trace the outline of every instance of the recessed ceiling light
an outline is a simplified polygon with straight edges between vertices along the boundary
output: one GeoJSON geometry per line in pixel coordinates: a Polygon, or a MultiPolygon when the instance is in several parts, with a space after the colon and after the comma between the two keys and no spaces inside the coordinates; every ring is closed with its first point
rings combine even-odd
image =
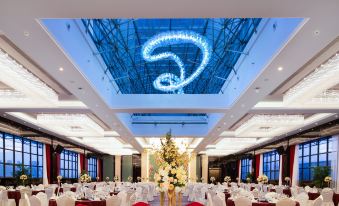
{"type": "Polygon", "coordinates": [[[235,115],[230,115],[230,118],[233,118],[234,116],[235,115]]]}
{"type": "Polygon", "coordinates": [[[299,130],[301,131],[303,129],[300,128],[299,130]]]}
{"type": "Polygon", "coordinates": [[[256,93],[259,93],[260,91],[260,87],[256,87],[255,90],[256,93]]]}
{"type": "Polygon", "coordinates": [[[283,67],[278,67],[278,71],[282,71],[283,69],[283,67]]]}
{"type": "Polygon", "coordinates": [[[228,123],[226,122],[222,123],[225,125],[228,123]]]}
{"type": "Polygon", "coordinates": [[[24,31],[24,36],[26,36],[26,37],[30,36],[30,33],[28,31],[24,31]]]}
{"type": "Polygon", "coordinates": [[[59,67],[59,71],[64,71],[64,68],[63,67],[59,67]]]}

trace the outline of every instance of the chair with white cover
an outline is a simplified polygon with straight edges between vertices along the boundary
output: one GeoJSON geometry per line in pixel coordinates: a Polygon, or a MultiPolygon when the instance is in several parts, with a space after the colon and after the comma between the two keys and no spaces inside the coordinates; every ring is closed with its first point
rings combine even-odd
{"type": "Polygon", "coordinates": [[[134,195],[131,195],[129,203],[129,206],[134,205],[136,202],[136,193],[132,194],[134,195]]]}
{"type": "Polygon", "coordinates": [[[15,199],[8,199],[8,191],[4,190],[1,192],[0,193],[1,193],[0,204],[2,206],[16,206],[16,204],[15,199]]]}
{"type": "Polygon", "coordinates": [[[321,196],[319,196],[319,197],[312,201],[310,199],[309,204],[309,206],[321,206],[323,202],[323,200],[321,196]]]}
{"type": "Polygon", "coordinates": [[[284,194],[283,193],[283,190],[284,188],[280,186],[277,186],[275,189],[277,194],[278,193],[280,195],[284,194]]]}
{"type": "Polygon", "coordinates": [[[126,191],[122,191],[118,193],[117,196],[121,199],[121,203],[120,206],[127,206],[126,201],[127,195],[126,191]]]}
{"type": "Polygon", "coordinates": [[[235,206],[252,206],[252,204],[251,200],[246,197],[239,197],[235,199],[234,202],[235,206]]]}
{"type": "Polygon", "coordinates": [[[57,199],[56,200],[57,206],[75,206],[75,200],[72,198],[68,196],[62,195],[64,196],[62,196],[57,199]]]}
{"type": "Polygon", "coordinates": [[[216,195],[212,198],[213,206],[226,206],[225,198],[222,199],[219,195],[216,195]]]}
{"type": "Polygon", "coordinates": [[[71,191],[71,187],[67,186],[64,186],[63,189],[63,193],[66,193],[67,191],[71,191]]]}
{"type": "Polygon", "coordinates": [[[298,189],[295,187],[291,187],[290,189],[292,197],[296,198],[296,197],[298,194],[298,189]]]}
{"type": "Polygon", "coordinates": [[[321,195],[323,199],[323,201],[322,206],[334,206],[333,199],[333,195],[334,193],[332,189],[330,188],[324,188],[321,193],[321,195]]]}
{"type": "Polygon", "coordinates": [[[311,191],[311,187],[309,186],[305,186],[305,188],[304,188],[306,192],[310,192],[311,191]]]}
{"type": "Polygon", "coordinates": [[[285,199],[280,199],[276,204],[276,206],[295,206],[296,204],[297,203],[293,200],[289,198],[283,198],[285,199]]]}
{"type": "Polygon", "coordinates": [[[207,193],[207,206],[214,206],[213,203],[212,198],[210,193],[207,193]]]}
{"type": "Polygon", "coordinates": [[[117,196],[111,196],[107,198],[106,201],[106,206],[120,206],[121,204],[121,199],[117,196]]]}
{"type": "Polygon", "coordinates": [[[29,198],[32,194],[32,190],[27,188],[24,188],[20,190],[21,199],[24,199],[25,197],[25,195],[26,193],[29,198]]]}
{"type": "Polygon", "coordinates": [[[300,206],[308,206],[308,202],[309,198],[308,194],[305,192],[298,194],[295,199],[296,199],[297,202],[299,202],[300,206]]]}
{"type": "MultiPolygon", "coordinates": [[[[218,191],[216,195],[217,196],[221,199],[219,200],[222,200],[222,205],[220,206],[226,206],[226,202],[225,193],[224,192],[220,192],[218,191]]],[[[212,198],[215,199],[215,197],[212,198]]]]}
{"type": "Polygon", "coordinates": [[[28,193],[25,193],[21,194],[21,199],[19,201],[19,206],[30,206],[30,200],[28,195],[26,194],[28,193]]]}
{"type": "Polygon", "coordinates": [[[42,192],[38,192],[40,193],[36,194],[36,196],[40,201],[41,202],[41,206],[48,206],[49,204],[47,196],[47,194],[42,192]]]}
{"type": "Polygon", "coordinates": [[[40,198],[38,198],[34,195],[30,197],[29,198],[30,206],[42,206],[41,201],[38,199],[40,198]]]}
{"type": "Polygon", "coordinates": [[[55,191],[56,188],[54,187],[49,187],[45,189],[45,193],[47,196],[48,201],[53,195],[54,195],[55,191]]]}

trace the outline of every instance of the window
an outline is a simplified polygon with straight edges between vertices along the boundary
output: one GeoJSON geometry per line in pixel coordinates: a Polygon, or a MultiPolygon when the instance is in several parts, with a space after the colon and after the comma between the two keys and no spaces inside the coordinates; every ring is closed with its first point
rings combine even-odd
{"type": "Polygon", "coordinates": [[[65,178],[78,178],[78,154],[75,152],[74,152],[67,150],[63,150],[61,154],[60,155],[60,175],[65,178]]]}
{"type": "Polygon", "coordinates": [[[243,159],[241,161],[241,179],[242,181],[246,181],[247,176],[250,172],[251,173],[252,164],[252,160],[247,158],[243,159]]]}
{"type": "Polygon", "coordinates": [[[0,132],[0,178],[12,178],[15,176],[15,172],[21,170],[23,166],[28,169],[33,179],[34,178],[43,178],[43,144],[35,141],[18,136],[13,135],[6,133],[0,132]]]}
{"type": "Polygon", "coordinates": [[[268,178],[270,180],[278,180],[279,178],[279,165],[280,157],[277,151],[272,151],[263,154],[263,174],[265,174],[268,178]]]}
{"type": "Polygon", "coordinates": [[[299,147],[299,177],[300,181],[311,181],[313,178],[313,168],[319,166],[331,166],[332,139],[329,137],[319,139],[300,144],[299,147]]]}
{"type": "Polygon", "coordinates": [[[97,158],[93,157],[92,157],[88,159],[88,174],[92,177],[90,178],[95,179],[97,176],[97,158]]]}

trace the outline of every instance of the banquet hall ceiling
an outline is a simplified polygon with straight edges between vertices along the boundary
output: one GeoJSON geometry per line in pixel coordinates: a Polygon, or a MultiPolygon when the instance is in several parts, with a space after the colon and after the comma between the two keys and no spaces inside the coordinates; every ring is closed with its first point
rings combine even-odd
{"type": "MultiPolygon", "coordinates": [[[[146,62],[142,57],[141,48],[147,40],[160,33],[171,31],[184,31],[189,30],[200,34],[204,36],[212,47],[211,58],[202,73],[191,83],[184,88],[184,94],[218,94],[231,72],[237,72],[235,67],[234,67],[242,53],[247,53],[244,50],[253,33],[256,32],[261,19],[243,18],[235,18],[213,19],[205,18],[203,19],[84,19],[83,22],[94,43],[106,66],[106,78],[109,78],[117,84],[119,89],[117,92],[124,94],[155,94],[164,92],[155,89],[152,82],[162,73],[173,73],[179,76],[179,70],[177,65],[169,59],[153,62],[146,62]]],[[[159,52],[168,50],[179,56],[183,60],[186,70],[186,76],[192,75],[202,60],[201,50],[192,44],[183,43],[181,44],[175,44],[156,50],[159,52]]]]}
{"type": "MultiPolygon", "coordinates": [[[[320,2],[303,0],[299,2],[288,0],[283,5],[265,1],[255,2],[214,0],[210,2],[199,0],[190,6],[181,1],[155,2],[105,1],[99,3],[78,1],[82,6],[64,1],[53,2],[39,1],[33,5],[28,2],[3,2],[0,11],[0,48],[1,52],[0,99],[0,113],[3,117],[73,142],[90,146],[99,151],[109,154],[128,154],[140,152],[159,140],[170,128],[174,136],[185,139],[185,143],[192,144],[192,150],[210,155],[226,155],[297,133],[338,118],[338,70],[327,65],[332,61],[338,65],[335,55],[339,50],[339,28],[334,26],[339,18],[337,1],[320,2]],[[228,49],[229,42],[215,45],[211,63],[196,80],[184,87],[184,95],[156,90],[152,84],[161,73],[178,71],[173,61],[146,62],[140,58],[140,47],[150,38],[159,32],[185,28],[192,29],[215,44],[217,40],[217,33],[236,31],[228,28],[217,27],[219,21],[250,28],[239,31],[242,35],[231,34],[228,38],[240,38],[233,49],[228,49]],[[101,50],[99,38],[104,27],[92,28],[88,22],[104,23],[109,22],[104,26],[119,26],[109,30],[120,35],[115,46],[117,56],[112,57],[111,51],[101,50]],[[222,62],[216,63],[216,56],[226,50],[228,63],[222,62]],[[119,59],[124,63],[116,70],[108,70],[108,65],[119,59]],[[100,32],[99,36],[90,36],[89,30],[100,32]],[[154,25],[149,29],[147,19],[152,19],[154,25]],[[187,124],[196,120],[205,124],[187,124]],[[236,146],[229,148],[229,142],[236,142],[236,146]],[[124,47],[123,40],[132,46],[124,47]],[[53,26],[54,19],[60,20],[53,26]],[[177,9],[179,3],[184,9],[177,9]],[[323,66],[329,72],[322,72],[323,66]],[[143,145],[140,139],[149,143],[143,145]],[[207,25],[205,34],[203,25],[207,25]],[[130,67],[126,71],[121,67],[130,67]],[[14,68],[16,73],[9,72],[14,68]],[[320,81],[309,81],[315,78],[320,81]]],[[[187,53],[188,69],[201,59],[197,46],[185,45],[169,47],[179,56],[187,53]]],[[[103,42],[114,43],[106,34],[103,42]]]]}

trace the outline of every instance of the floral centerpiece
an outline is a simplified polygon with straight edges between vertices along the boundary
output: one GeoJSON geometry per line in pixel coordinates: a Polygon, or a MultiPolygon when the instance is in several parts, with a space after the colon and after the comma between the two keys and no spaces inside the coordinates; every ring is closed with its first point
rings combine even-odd
{"type": "Polygon", "coordinates": [[[229,176],[225,176],[224,181],[224,182],[228,183],[231,182],[231,177],[229,176]]]}
{"type": "Polygon", "coordinates": [[[142,179],[139,175],[137,178],[138,183],[139,181],[140,183],[142,179]]]}
{"type": "Polygon", "coordinates": [[[100,177],[97,176],[96,179],[97,183],[98,181],[99,183],[100,177]]]}
{"type": "Polygon", "coordinates": [[[200,180],[202,182],[204,182],[205,178],[203,177],[201,177],[200,180]]]}
{"type": "Polygon", "coordinates": [[[251,178],[247,177],[246,179],[247,183],[251,183],[251,178]]]}
{"type": "Polygon", "coordinates": [[[118,182],[119,181],[119,177],[118,176],[114,176],[113,180],[114,178],[114,182],[118,182]]]}
{"type": "Polygon", "coordinates": [[[130,182],[134,181],[133,180],[133,177],[129,176],[128,176],[127,180],[130,182]]]}
{"type": "Polygon", "coordinates": [[[265,175],[259,175],[257,179],[258,184],[259,183],[266,184],[268,183],[268,177],[265,175]]]}
{"type": "Polygon", "coordinates": [[[87,183],[91,182],[91,176],[90,176],[86,173],[85,173],[81,175],[79,179],[81,183],[87,183]]]}
{"type": "Polygon", "coordinates": [[[210,180],[212,183],[213,184],[215,180],[215,177],[211,176],[213,177],[210,177],[210,180]]]}
{"type": "Polygon", "coordinates": [[[331,184],[332,178],[330,176],[326,176],[324,179],[324,183],[325,181],[328,185],[329,188],[330,186],[330,182],[331,184]]]}
{"type": "Polygon", "coordinates": [[[22,180],[22,184],[24,187],[25,183],[25,182],[28,178],[28,176],[24,174],[23,173],[20,177],[21,182],[22,180]]]}
{"type": "Polygon", "coordinates": [[[168,199],[169,199],[168,203],[172,206],[176,204],[176,191],[179,195],[179,204],[181,204],[181,192],[182,188],[186,186],[187,182],[187,174],[189,158],[187,152],[180,152],[179,149],[171,137],[171,133],[167,133],[165,138],[161,138],[161,145],[159,149],[154,152],[156,158],[155,160],[158,167],[158,171],[154,173],[154,178],[157,184],[157,190],[160,191],[160,205],[164,205],[164,193],[167,192],[168,199]]]}
{"type": "Polygon", "coordinates": [[[108,183],[110,179],[108,176],[105,178],[105,182],[108,183]]]}

